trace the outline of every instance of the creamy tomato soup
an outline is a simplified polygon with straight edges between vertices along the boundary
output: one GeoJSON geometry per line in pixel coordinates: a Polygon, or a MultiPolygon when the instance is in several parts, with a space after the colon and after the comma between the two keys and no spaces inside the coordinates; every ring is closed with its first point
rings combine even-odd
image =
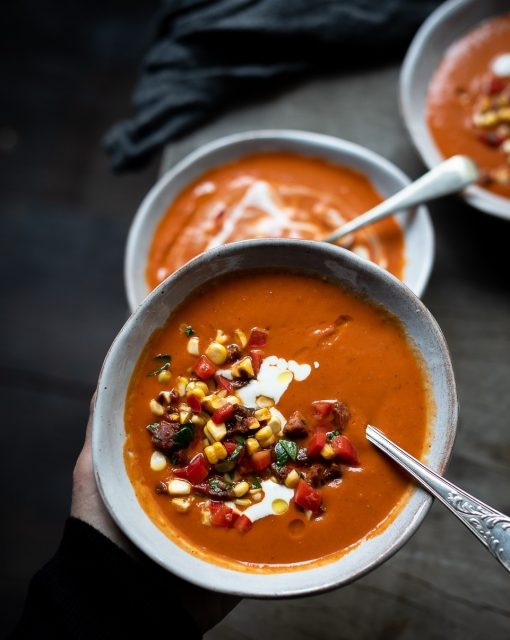
{"type": "Polygon", "coordinates": [[[426,447],[430,410],[425,372],[399,321],[378,307],[329,282],[303,275],[257,272],[217,280],[191,295],[150,339],[136,367],[127,393],[125,417],[126,430],[125,465],[142,507],[159,528],[189,552],[217,563],[259,572],[330,561],[385,527],[399,511],[410,488],[409,479],[365,440],[365,426],[371,422],[418,458],[426,447]]]}
{"type": "MultiPolygon", "coordinates": [[[[263,153],[242,158],[234,162],[209,171],[182,191],[171,205],[156,229],[149,253],[146,274],[148,286],[152,289],[179,267],[206,249],[238,240],[262,237],[280,237],[319,240],[347,221],[376,205],[383,199],[364,175],[344,167],[337,166],[322,160],[288,153],[263,153]]],[[[370,259],[402,279],[404,264],[404,247],[402,230],[394,219],[386,219],[339,242],[364,257],[370,259]]]]}
{"type": "Polygon", "coordinates": [[[510,14],[487,20],[454,43],[447,51],[434,75],[429,88],[427,103],[427,121],[433,137],[441,153],[446,157],[456,154],[469,155],[478,163],[483,173],[482,186],[501,196],[510,197],[510,14]]]}

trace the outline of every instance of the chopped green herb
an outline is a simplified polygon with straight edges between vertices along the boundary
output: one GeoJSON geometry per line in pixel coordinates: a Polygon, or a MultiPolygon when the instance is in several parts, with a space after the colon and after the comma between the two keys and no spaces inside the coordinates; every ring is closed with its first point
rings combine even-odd
{"type": "Polygon", "coordinates": [[[179,448],[186,448],[193,441],[194,437],[193,423],[189,422],[181,425],[180,429],[177,433],[173,438],[175,446],[179,448]]]}
{"type": "Polygon", "coordinates": [[[154,434],[158,427],[159,427],[159,423],[155,422],[148,425],[146,426],[147,430],[153,434],[154,434]]]}
{"type": "Polygon", "coordinates": [[[190,337],[194,335],[195,333],[193,329],[190,325],[187,325],[184,330],[184,334],[188,337],[190,337]]]}
{"type": "Polygon", "coordinates": [[[172,361],[172,356],[169,354],[156,354],[158,355],[154,356],[154,360],[159,360],[164,362],[169,363],[172,361]]]}
{"type": "Polygon", "coordinates": [[[160,374],[160,373],[169,369],[170,368],[170,364],[171,363],[167,362],[157,369],[147,374],[147,377],[156,376],[160,374]]]}
{"type": "Polygon", "coordinates": [[[297,446],[295,442],[288,440],[280,440],[275,447],[275,453],[277,457],[277,461],[276,463],[278,467],[282,467],[290,460],[296,460],[297,454],[297,446]]]}
{"type": "Polygon", "coordinates": [[[239,457],[240,454],[243,449],[243,444],[237,443],[236,447],[232,453],[227,459],[228,462],[236,462],[239,457]]]}
{"type": "Polygon", "coordinates": [[[261,487],[261,481],[259,477],[257,476],[253,476],[251,480],[251,486],[256,489],[260,489],[261,487]]]}
{"type": "Polygon", "coordinates": [[[234,438],[237,443],[241,445],[244,445],[246,438],[239,434],[236,434],[234,438]]]}
{"type": "Polygon", "coordinates": [[[335,437],[340,435],[340,431],[336,430],[332,431],[327,433],[327,441],[330,442],[335,438],[335,437]]]}

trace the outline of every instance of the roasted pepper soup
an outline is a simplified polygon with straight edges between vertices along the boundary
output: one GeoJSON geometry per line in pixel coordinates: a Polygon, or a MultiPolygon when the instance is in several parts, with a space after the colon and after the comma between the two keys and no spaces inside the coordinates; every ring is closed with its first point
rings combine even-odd
{"type": "Polygon", "coordinates": [[[333,284],[310,276],[259,272],[217,280],[188,298],[172,314],[163,328],[153,334],[138,362],[128,390],[125,417],[126,428],[125,465],[142,507],[160,529],[191,553],[224,565],[244,563],[259,571],[331,560],[387,525],[398,512],[410,487],[409,481],[364,438],[366,423],[376,425],[418,458],[425,449],[430,408],[425,372],[399,321],[384,310],[333,284]]]}
{"type": "Polygon", "coordinates": [[[429,88],[427,102],[427,121],[432,135],[441,153],[446,157],[459,153],[471,156],[479,165],[482,171],[482,186],[494,193],[509,198],[510,194],[510,14],[488,19],[458,40],[448,49],[433,77],[429,88]]]}
{"type": "MultiPolygon", "coordinates": [[[[151,290],[178,268],[206,249],[238,240],[263,237],[283,237],[313,240],[321,239],[344,223],[378,204],[383,199],[365,176],[348,168],[334,165],[323,160],[289,153],[261,153],[239,159],[232,163],[211,170],[185,188],[170,205],[156,229],[149,252],[146,273],[147,284],[151,290]]],[[[402,280],[404,265],[404,246],[402,230],[394,219],[385,219],[338,242],[388,270],[402,280]]]]}

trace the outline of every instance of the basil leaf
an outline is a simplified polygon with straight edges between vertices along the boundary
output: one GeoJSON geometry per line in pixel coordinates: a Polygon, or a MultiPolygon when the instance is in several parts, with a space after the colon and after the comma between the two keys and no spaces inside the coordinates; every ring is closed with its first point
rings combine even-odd
{"type": "Polygon", "coordinates": [[[251,480],[251,485],[253,488],[260,489],[261,487],[261,481],[259,477],[257,476],[253,476],[251,480]]]}
{"type": "Polygon", "coordinates": [[[340,435],[340,431],[336,430],[332,431],[327,433],[327,441],[330,442],[335,438],[335,437],[340,435]]]}
{"type": "Polygon", "coordinates": [[[276,463],[278,467],[283,467],[290,459],[295,460],[297,456],[297,446],[295,442],[288,440],[280,440],[275,447],[275,452],[277,459],[276,463]]]}
{"type": "Polygon", "coordinates": [[[234,438],[237,443],[241,445],[244,445],[245,441],[245,437],[242,436],[242,435],[237,434],[234,438]]]}
{"type": "Polygon", "coordinates": [[[184,334],[188,337],[189,337],[193,336],[195,332],[194,332],[193,328],[189,325],[187,326],[186,326],[184,330],[184,334]]]}
{"type": "Polygon", "coordinates": [[[150,433],[154,434],[158,427],[159,427],[159,423],[155,422],[148,425],[147,424],[147,429],[150,433]]]}
{"type": "Polygon", "coordinates": [[[290,459],[295,460],[296,460],[298,448],[295,442],[288,440],[281,440],[280,442],[287,452],[290,459]]]}
{"type": "Polygon", "coordinates": [[[237,444],[235,449],[232,453],[227,459],[228,462],[236,462],[243,448],[243,444],[237,444]]]}
{"type": "Polygon", "coordinates": [[[147,374],[147,377],[155,376],[168,369],[169,369],[170,365],[170,362],[165,362],[162,366],[155,370],[147,374]]]}
{"type": "Polygon", "coordinates": [[[175,435],[173,439],[175,446],[179,448],[186,448],[192,442],[194,438],[193,423],[184,423],[180,428],[180,430],[175,435]]]}

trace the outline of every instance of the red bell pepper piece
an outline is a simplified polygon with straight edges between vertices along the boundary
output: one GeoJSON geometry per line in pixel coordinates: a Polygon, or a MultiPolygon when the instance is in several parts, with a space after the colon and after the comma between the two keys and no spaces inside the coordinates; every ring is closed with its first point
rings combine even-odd
{"type": "Polygon", "coordinates": [[[194,369],[194,372],[201,380],[206,381],[210,379],[215,373],[217,369],[215,365],[204,355],[200,355],[194,369]]]}
{"type": "Polygon", "coordinates": [[[217,375],[215,379],[216,379],[217,386],[218,390],[224,390],[226,391],[228,395],[233,395],[232,394],[234,390],[233,384],[226,378],[220,375],[217,375]]]}
{"type": "Polygon", "coordinates": [[[231,403],[227,402],[216,410],[214,412],[211,417],[212,421],[216,424],[220,424],[225,422],[230,419],[233,415],[235,411],[235,405],[231,403]]]}
{"type": "Polygon", "coordinates": [[[502,92],[505,87],[504,83],[498,76],[492,76],[487,80],[485,90],[489,95],[493,95],[502,92]]]}
{"type": "Polygon", "coordinates": [[[208,476],[209,470],[209,466],[203,454],[201,452],[192,458],[188,465],[182,468],[177,468],[172,470],[173,474],[178,477],[187,480],[194,485],[201,483],[208,476]]]}
{"type": "Polygon", "coordinates": [[[354,466],[358,466],[359,463],[356,451],[354,447],[348,438],[342,435],[332,438],[331,444],[341,462],[354,466]]]}
{"type": "Polygon", "coordinates": [[[193,394],[191,394],[187,396],[187,403],[191,409],[194,413],[199,413],[202,409],[202,403],[199,397],[193,394]]]}
{"type": "Polygon", "coordinates": [[[267,342],[268,332],[265,330],[254,326],[251,330],[247,345],[248,348],[253,347],[264,347],[267,342]]]}
{"type": "Polygon", "coordinates": [[[255,471],[260,471],[270,466],[271,462],[271,450],[261,450],[263,451],[258,451],[252,454],[251,457],[252,466],[255,471]]]}
{"type": "Polygon", "coordinates": [[[320,400],[312,402],[312,412],[313,418],[317,420],[321,420],[327,418],[331,413],[333,407],[336,401],[334,400],[320,400]]]}
{"type": "Polygon", "coordinates": [[[309,510],[315,514],[319,512],[322,501],[322,497],[320,492],[312,488],[307,482],[302,479],[301,478],[296,487],[294,495],[294,500],[297,505],[306,510],[309,510]]]}
{"type": "Polygon", "coordinates": [[[327,433],[326,428],[322,427],[317,429],[312,436],[309,442],[307,449],[307,455],[310,457],[315,457],[319,455],[327,441],[327,433]]]}
{"type": "Polygon", "coordinates": [[[229,441],[223,441],[222,445],[223,444],[227,452],[228,456],[232,455],[236,448],[236,443],[229,441]]]}
{"type": "Polygon", "coordinates": [[[234,525],[235,528],[242,533],[246,533],[251,528],[253,523],[252,522],[247,516],[243,514],[236,521],[234,525]]]}
{"type": "Polygon", "coordinates": [[[251,356],[253,368],[255,373],[257,373],[260,369],[261,364],[264,357],[264,353],[262,350],[258,349],[251,349],[249,352],[250,358],[251,356]]]}
{"type": "Polygon", "coordinates": [[[210,503],[211,521],[211,525],[218,527],[232,528],[239,517],[239,514],[234,511],[222,502],[213,501],[210,503]]]}

